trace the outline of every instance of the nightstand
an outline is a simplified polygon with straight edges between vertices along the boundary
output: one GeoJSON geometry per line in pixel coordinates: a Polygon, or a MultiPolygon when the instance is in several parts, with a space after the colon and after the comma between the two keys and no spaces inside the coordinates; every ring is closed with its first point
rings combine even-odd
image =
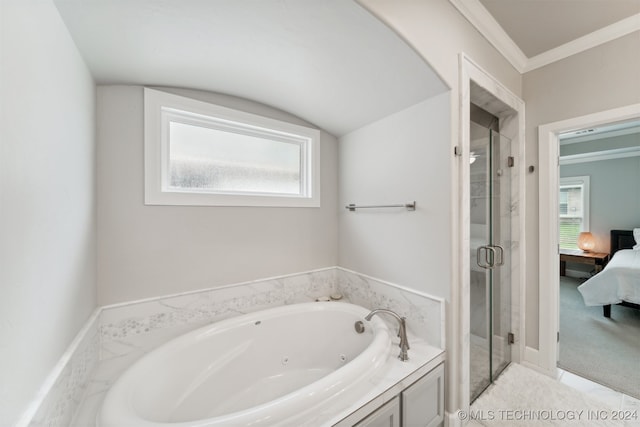
{"type": "Polygon", "coordinates": [[[564,277],[566,270],[566,262],[585,264],[594,266],[595,272],[596,274],[604,268],[609,260],[609,254],[607,253],[584,252],[580,250],[576,250],[560,249],[560,275],[564,277]]]}

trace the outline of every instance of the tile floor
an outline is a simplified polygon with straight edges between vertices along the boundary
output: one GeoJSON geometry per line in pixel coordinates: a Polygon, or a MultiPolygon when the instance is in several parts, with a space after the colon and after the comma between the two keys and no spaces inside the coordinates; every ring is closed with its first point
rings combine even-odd
{"type": "MultiPolygon", "coordinates": [[[[593,397],[616,409],[623,410],[637,410],[640,417],[640,400],[609,388],[564,370],[558,368],[558,374],[557,379],[562,383],[593,397]]],[[[472,419],[467,425],[467,427],[484,427],[484,425],[472,419]]],[[[635,426],[638,421],[629,424],[635,426]]]]}
{"type": "Polygon", "coordinates": [[[585,393],[603,402],[616,409],[627,410],[637,410],[640,417],[640,400],[609,388],[564,370],[558,368],[558,380],[562,383],[585,393]]]}

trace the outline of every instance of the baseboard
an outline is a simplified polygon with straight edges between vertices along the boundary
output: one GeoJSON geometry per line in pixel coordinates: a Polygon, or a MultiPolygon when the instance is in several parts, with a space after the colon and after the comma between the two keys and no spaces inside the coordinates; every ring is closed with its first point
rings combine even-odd
{"type": "Polygon", "coordinates": [[[523,361],[525,363],[529,363],[534,365],[538,365],[539,363],[539,350],[528,346],[525,346],[525,351],[523,361]]]}
{"type": "Polygon", "coordinates": [[[458,410],[454,412],[449,412],[445,411],[445,427],[461,427],[467,423],[467,421],[463,421],[463,418],[467,418],[463,415],[464,411],[458,410]]]}
{"type": "Polygon", "coordinates": [[[556,378],[557,374],[557,370],[554,366],[551,370],[549,370],[541,366],[540,361],[540,354],[539,350],[529,347],[525,347],[525,355],[524,359],[520,364],[526,367],[553,378],[556,378]]]}
{"type": "Polygon", "coordinates": [[[521,364],[538,372],[550,377],[555,378],[557,377],[557,363],[555,357],[551,359],[545,354],[540,351],[540,350],[529,347],[525,347],[525,356],[521,364]]]}

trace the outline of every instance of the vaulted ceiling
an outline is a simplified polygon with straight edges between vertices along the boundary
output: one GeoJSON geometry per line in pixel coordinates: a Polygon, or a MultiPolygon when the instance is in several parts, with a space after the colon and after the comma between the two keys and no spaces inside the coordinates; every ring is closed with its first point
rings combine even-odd
{"type": "Polygon", "coordinates": [[[131,84],[184,87],[228,94],[260,102],[294,114],[338,136],[413,105],[447,89],[423,59],[393,32],[354,1],[330,0],[55,0],[55,4],[98,84],[131,84]]]}
{"type": "MultiPolygon", "coordinates": [[[[223,93],[259,102],[290,112],[338,136],[410,106],[447,89],[428,65],[390,29],[353,0],[53,0],[98,84],[130,84],[185,87],[223,93]]],[[[635,31],[640,41],[640,0],[448,0],[521,72],[528,71],[635,31]]]]}

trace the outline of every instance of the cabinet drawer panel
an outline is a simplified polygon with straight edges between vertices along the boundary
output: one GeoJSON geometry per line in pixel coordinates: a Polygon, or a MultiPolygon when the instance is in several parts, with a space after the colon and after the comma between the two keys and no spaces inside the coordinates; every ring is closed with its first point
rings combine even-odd
{"type": "Polygon", "coordinates": [[[440,365],[432,371],[415,382],[402,393],[402,403],[403,427],[434,427],[443,425],[444,417],[444,366],[440,365]]]}
{"type": "Polygon", "coordinates": [[[400,427],[400,408],[399,399],[397,396],[376,410],[364,419],[355,425],[355,427],[400,427]]]}

